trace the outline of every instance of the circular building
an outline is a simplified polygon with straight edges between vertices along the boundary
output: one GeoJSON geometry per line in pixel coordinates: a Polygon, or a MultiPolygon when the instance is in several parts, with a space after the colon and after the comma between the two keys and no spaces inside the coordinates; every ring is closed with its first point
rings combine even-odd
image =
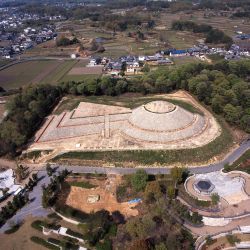
{"type": "Polygon", "coordinates": [[[203,132],[206,127],[207,122],[205,118],[198,114],[190,112],[179,106],[173,104],[166,101],[153,101],[137,108],[133,110],[131,115],[128,121],[128,126],[124,126],[123,133],[128,136],[135,139],[144,141],[160,143],[168,143],[175,142],[181,140],[185,140],[198,135],[203,132]]]}

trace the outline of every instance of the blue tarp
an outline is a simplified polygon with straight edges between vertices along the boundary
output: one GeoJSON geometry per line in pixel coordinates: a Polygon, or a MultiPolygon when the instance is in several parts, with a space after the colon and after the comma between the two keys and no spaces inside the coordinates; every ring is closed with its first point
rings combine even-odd
{"type": "Polygon", "coordinates": [[[141,201],[141,199],[139,198],[134,199],[127,202],[130,204],[137,203],[141,201]]]}

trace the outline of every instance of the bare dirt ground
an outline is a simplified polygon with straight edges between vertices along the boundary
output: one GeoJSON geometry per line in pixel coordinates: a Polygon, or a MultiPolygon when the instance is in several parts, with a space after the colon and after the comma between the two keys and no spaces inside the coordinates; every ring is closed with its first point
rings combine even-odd
{"type": "Polygon", "coordinates": [[[43,234],[32,228],[30,225],[35,219],[31,217],[28,217],[24,223],[18,231],[12,234],[6,235],[8,234],[0,234],[0,247],[1,249],[10,250],[44,250],[45,248],[32,242],[30,239],[31,236],[37,236],[43,238],[44,238],[43,234]]]}
{"type": "MultiPolygon", "coordinates": [[[[36,230],[31,227],[31,223],[36,220],[44,220],[44,218],[34,217],[28,216],[30,217],[27,217],[18,231],[12,234],[0,234],[0,249],[11,250],[43,250],[48,249],[42,246],[32,242],[29,237],[36,236],[45,239],[49,238],[49,237],[58,239],[62,240],[62,237],[59,237],[55,234],[51,234],[48,236],[43,235],[42,232],[40,232],[36,230]]],[[[78,231],[79,233],[79,230],[77,226],[65,221],[61,220],[56,222],[55,220],[47,219],[46,220],[47,222],[51,222],[55,221],[57,225],[58,224],[59,224],[64,227],[70,228],[74,231],[78,231]]]]}
{"type": "Polygon", "coordinates": [[[85,212],[88,213],[95,212],[104,209],[110,212],[119,211],[126,217],[129,217],[138,215],[138,210],[134,208],[136,204],[132,205],[129,205],[128,202],[118,203],[116,197],[116,188],[122,179],[118,176],[114,176],[110,175],[107,180],[100,181],[96,180],[91,180],[91,184],[97,185],[98,183],[98,187],[90,189],[87,189],[79,187],[71,186],[69,194],[66,199],[66,205],[67,205],[85,212]],[[89,195],[99,195],[101,200],[95,203],[87,203],[87,199],[89,195]]]}
{"type": "Polygon", "coordinates": [[[70,70],[68,74],[69,75],[84,75],[82,74],[97,75],[102,74],[102,72],[103,66],[94,66],[92,67],[75,67],[70,70]]]}

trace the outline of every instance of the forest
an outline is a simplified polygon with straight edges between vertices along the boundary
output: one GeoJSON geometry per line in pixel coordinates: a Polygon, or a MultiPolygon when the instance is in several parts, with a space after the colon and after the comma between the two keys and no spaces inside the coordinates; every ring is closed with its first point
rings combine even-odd
{"type": "Polygon", "coordinates": [[[56,103],[60,100],[61,94],[61,88],[48,85],[39,85],[35,86],[31,86],[24,88],[20,93],[16,95],[7,103],[8,115],[0,125],[0,156],[7,153],[15,156],[17,148],[24,145],[33,135],[42,122],[46,115],[48,115],[56,103]]]}

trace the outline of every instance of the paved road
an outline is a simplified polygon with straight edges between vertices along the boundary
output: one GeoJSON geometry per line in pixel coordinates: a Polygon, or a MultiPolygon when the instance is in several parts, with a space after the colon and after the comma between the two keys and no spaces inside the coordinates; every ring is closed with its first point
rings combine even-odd
{"type": "MultiPolygon", "coordinates": [[[[46,216],[50,211],[42,207],[42,186],[43,184],[47,185],[50,181],[50,177],[48,177],[45,170],[45,166],[39,165],[40,169],[38,173],[38,177],[42,178],[39,182],[37,186],[30,192],[29,197],[31,202],[21,209],[15,216],[10,219],[10,221],[16,222],[24,220],[28,215],[37,216],[46,216]]],[[[218,163],[211,165],[195,167],[190,168],[190,173],[206,173],[210,172],[217,171],[223,168],[226,163],[232,163],[236,160],[246,151],[250,148],[250,140],[242,142],[242,144],[222,161],[218,163]]],[[[139,168],[117,168],[119,167],[111,168],[100,167],[80,166],[72,166],[60,165],[54,164],[58,167],[56,171],[60,171],[66,168],[74,172],[85,173],[91,173],[124,174],[130,174],[135,172],[139,168]]],[[[149,168],[144,168],[148,174],[166,174],[170,172],[168,168],[149,168]]],[[[9,228],[8,222],[0,229],[0,233],[2,233],[9,228]]]]}
{"type": "MultiPolygon", "coordinates": [[[[231,153],[223,160],[217,163],[203,166],[190,166],[189,170],[190,170],[191,173],[207,173],[221,170],[224,166],[227,163],[231,164],[236,160],[249,149],[250,149],[250,139],[245,141],[240,145],[240,146],[231,153]]],[[[123,174],[131,174],[135,172],[140,168],[132,168],[116,167],[112,168],[106,167],[81,166],[75,166],[59,165],[61,166],[55,165],[58,166],[60,170],[61,169],[67,168],[68,169],[74,171],[72,172],[88,173],[92,173],[123,174]]],[[[170,171],[170,169],[166,167],[145,167],[147,168],[142,168],[146,170],[148,174],[168,174],[170,171]]]]}

